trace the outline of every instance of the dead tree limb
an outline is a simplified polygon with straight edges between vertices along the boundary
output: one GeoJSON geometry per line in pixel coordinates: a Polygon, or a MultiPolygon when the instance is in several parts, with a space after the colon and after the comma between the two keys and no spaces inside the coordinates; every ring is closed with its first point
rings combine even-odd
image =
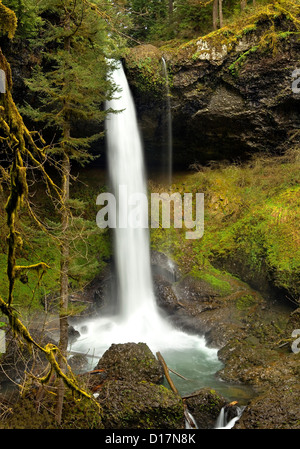
{"type": "MultiPolygon", "coordinates": [[[[156,355],[158,359],[161,364],[166,378],[172,391],[176,394],[180,396],[180,395],[175,385],[170,376],[169,371],[172,371],[168,367],[163,357],[160,352],[157,352],[156,355]]],[[[184,415],[186,420],[192,428],[195,428],[195,424],[193,420],[191,418],[188,409],[187,405],[184,399],[182,399],[182,401],[184,409],[184,415]]]]}

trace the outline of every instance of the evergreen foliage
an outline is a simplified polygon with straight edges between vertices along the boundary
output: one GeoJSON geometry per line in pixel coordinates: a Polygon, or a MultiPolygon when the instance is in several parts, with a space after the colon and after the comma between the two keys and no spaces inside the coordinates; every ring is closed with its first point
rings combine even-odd
{"type": "Polygon", "coordinates": [[[15,34],[16,38],[25,38],[27,39],[35,37],[37,33],[39,28],[42,24],[42,19],[38,12],[38,7],[36,2],[32,0],[4,0],[2,3],[15,13],[17,20],[18,26],[15,34]]]}
{"type": "Polygon", "coordinates": [[[67,149],[70,157],[82,161],[90,158],[87,149],[91,143],[102,135],[100,124],[104,119],[103,103],[112,91],[107,75],[108,63],[106,58],[115,55],[116,51],[115,42],[109,37],[109,31],[105,20],[101,20],[96,12],[91,9],[91,4],[83,2],[69,1],[45,0],[40,3],[41,13],[44,18],[44,24],[35,43],[41,54],[41,63],[35,67],[31,79],[27,80],[28,87],[35,95],[39,103],[39,107],[29,105],[21,110],[33,120],[40,122],[46,127],[50,127],[56,135],[56,144],[54,152],[67,149]],[[100,131],[87,136],[78,136],[77,127],[80,121],[93,121],[100,131]],[[70,129],[69,135],[64,134],[64,130],[67,125],[70,129]]]}

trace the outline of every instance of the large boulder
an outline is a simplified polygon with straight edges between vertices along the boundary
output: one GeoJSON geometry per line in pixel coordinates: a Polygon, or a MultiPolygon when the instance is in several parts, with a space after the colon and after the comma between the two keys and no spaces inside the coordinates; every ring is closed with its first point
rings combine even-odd
{"type": "Polygon", "coordinates": [[[184,400],[187,405],[190,412],[194,418],[196,422],[199,429],[209,429],[214,428],[216,422],[221,410],[226,404],[227,400],[220,395],[214,390],[207,388],[203,388],[189,395],[185,396],[184,400]]]}
{"type": "Polygon", "coordinates": [[[149,383],[145,381],[135,382],[116,380],[110,380],[104,383],[103,387],[99,393],[98,399],[102,405],[103,413],[103,423],[105,428],[112,429],[183,429],[185,425],[183,406],[181,398],[168,389],[161,385],[149,383]]]}
{"type": "Polygon", "coordinates": [[[299,410],[300,392],[299,384],[294,383],[289,385],[285,384],[279,385],[275,388],[270,389],[251,401],[245,409],[241,418],[235,425],[235,429],[300,429],[300,414],[299,410]]]}
{"type": "Polygon", "coordinates": [[[96,369],[104,369],[106,372],[109,379],[131,382],[139,382],[144,381],[158,384],[162,382],[163,378],[163,371],[158,361],[145,343],[127,343],[123,344],[112,344],[108,350],[103,355],[99,361],[96,369]]]}
{"type": "Polygon", "coordinates": [[[125,429],[179,429],[185,427],[183,403],[181,397],[170,390],[161,385],[163,378],[163,371],[158,361],[145,343],[127,343],[125,344],[112,344],[99,361],[93,373],[89,374],[87,380],[89,387],[93,391],[103,410],[103,423],[106,428],[125,429]]]}

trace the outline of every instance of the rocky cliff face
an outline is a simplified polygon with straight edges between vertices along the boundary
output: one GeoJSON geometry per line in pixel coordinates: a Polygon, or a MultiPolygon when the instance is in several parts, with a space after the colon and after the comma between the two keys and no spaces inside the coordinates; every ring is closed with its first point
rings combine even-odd
{"type": "Polygon", "coordinates": [[[300,43],[296,34],[285,29],[291,29],[291,25],[279,20],[270,32],[269,21],[261,18],[254,24],[243,28],[234,34],[229,29],[222,29],[203,38],[196,39],[175,49],[164,47],[159,48],[149,45],[143,45],[134,49],[126,60],[127,73],[135,98],[145,143],[146,156],[153,161],[158,161],[165,147],[166,129],[166,90],[161,61],[162,56],[166,59],[169,72],[173,126],[174,152],[174,161],[180,168],[195,162],[203,163],[209,160],[230,159],[243,159],[253,152],[262,151],[279,151],[292,139],[300,125],[299,107],[300,95],[293,91],[292,86],[293,79],[292,74],[300,65],[299,57],[300,43]]]}

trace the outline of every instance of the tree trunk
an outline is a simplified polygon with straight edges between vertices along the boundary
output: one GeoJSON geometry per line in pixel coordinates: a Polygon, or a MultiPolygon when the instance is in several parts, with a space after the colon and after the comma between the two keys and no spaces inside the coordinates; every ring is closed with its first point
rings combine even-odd
{"type": "MultiPolygon", "coordinates": [[[[65,367],[64,358],[67,354],[68,338],[68,283],[69,261],[69,238],[67,234],[69,223],[69,215],[67,203],[69,199],[70,160],[68,155],[64,152],[62,168],[62,190],[63,200],[61,220],[62,233],[61,250],[60,277],[60,309],[59,307],[60,317],[59,321],[60,325],[60,336],[59,347],[61,355],[58,358],[58,362],[62,370],[65,371],[65,367]]],[[[56,413],[56,420],[59,424],[61,423],[63,403],[64,393],[64,384],[62,378],[58,382],[57,406],[56,413]]]]}
{"type": "Polygon", "coordinates": [[[213,30],[216,30],[217,29],[218,17],[218,0],[214,0],[213,5],[213,30]]]}
{"type": "Polygon", "coordinates": [[[241,10],[244,11],[244,8],[245,10],[247,4],[247,0],[241,0],[241,10]]]}
{"type": "MultiPolygon", "coordinates": [[[[59,320],[60,326],[60,339],[59,344],[60,354],[58,357],[58,363],[64,373],[66,369],[64,359],[67,355],[68,337],[68,284],[69,262],[70,249],[68,232],[69,224],[69,213],[68,208],[70,177],[70,161],[68,153],[68,140],[70,139],[71,129],[68,111],[68,105],[67,100],[64,100],[64,115],[63,137],[62,184],[62,201],[61,224],[62,232],[60,254],[61,259],[60,266],[60,303],[59,312],[60,316],[59,320]]],[[[56,413],[56,420],[58,424],[61,424],[63,405],[65,386],[63,380],[59,378],[58,383],[56,413]]],[[[71,49],[71,41],[70,34],[64,38],[64,50],[69,53],[71,49]]],[[[65,30],[70,32],[70,15],[67,13],[65,24],[65,30]]]]}
{"type": "Polygon", "coordinates": [[[223,0],[219,0],[219,24],[221,29],[223,26],[223,15],[222,4],[223,0]]]}

